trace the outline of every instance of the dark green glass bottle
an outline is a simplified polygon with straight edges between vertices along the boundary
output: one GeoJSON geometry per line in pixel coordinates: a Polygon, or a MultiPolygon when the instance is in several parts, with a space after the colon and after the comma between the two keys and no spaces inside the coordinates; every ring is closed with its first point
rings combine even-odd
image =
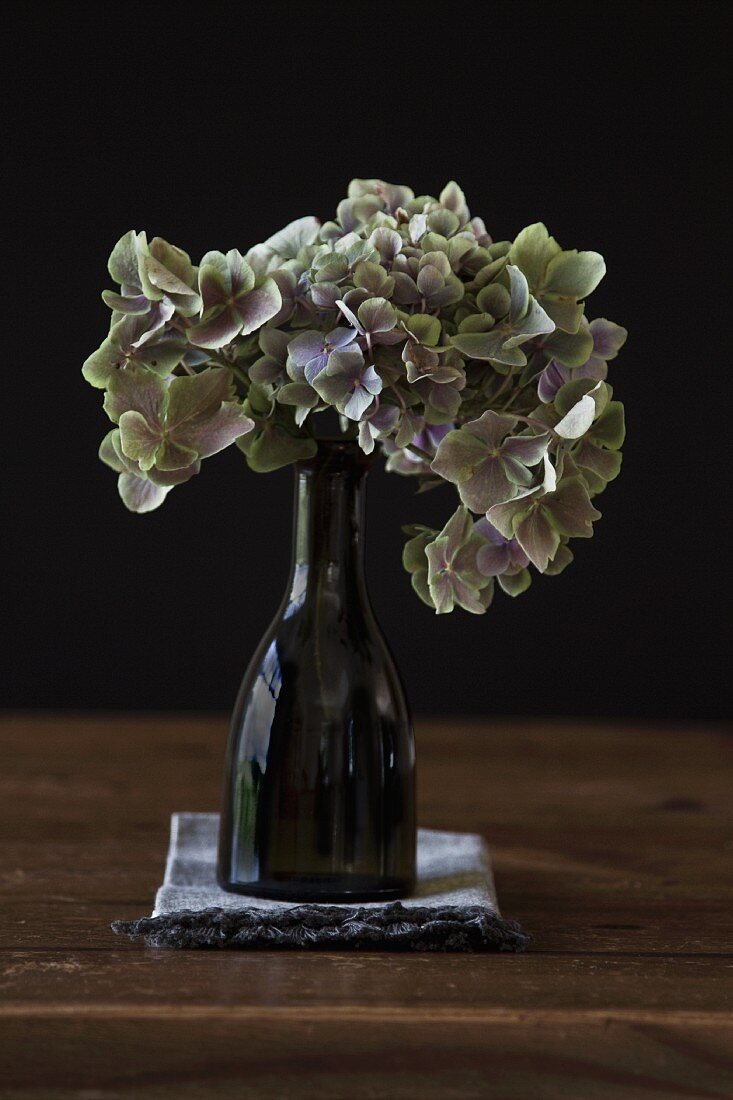
{"type": "Polygon", "coordinates": [[[280,609],[247,670],[234,711],[229,742],[219,848],[219,882],[225,889],[247,894],[300,901],[350,901],[397,898],[412,891],[415,875],[414,739],[409,711],[397,670],[368,600],[364,569],[365,484],[370,460],[353,441],[320,441],[316,456],[297,464],[293,561],[287,593],[280,609]]]}

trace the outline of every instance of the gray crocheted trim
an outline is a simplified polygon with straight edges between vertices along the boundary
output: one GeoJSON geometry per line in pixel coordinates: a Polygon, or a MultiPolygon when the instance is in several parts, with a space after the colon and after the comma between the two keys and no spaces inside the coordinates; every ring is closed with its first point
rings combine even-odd
{"type": "Polygon", "coordinates": [[[254,949],[293,948],[343,948],[377,950],[468,952],[492,950],[522,952],[531,940],[516,922],[502,918],[481,906],[404,907],[399,901],[376,909],[320,905],[302,905],[289,908],[227,910],[222,908],[199,910],[182,910],[160,916],[112,922],[112,931],[132,938],[143,937],[148,945],[156,947],[197,948],[213,947],[254,949]]]}

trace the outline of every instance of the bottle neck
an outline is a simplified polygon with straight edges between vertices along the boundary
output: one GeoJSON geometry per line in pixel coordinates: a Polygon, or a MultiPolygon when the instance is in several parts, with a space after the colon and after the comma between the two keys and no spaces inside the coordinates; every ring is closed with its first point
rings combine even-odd
{"type": "Polygon", "coordinates": [[[291,612],[311,601],[327,601],[335,611],[347,603],[366,602],[366,586],[364,564],[364,545],[366,478],[371,459],[363,453],[355,442],[320,440],[316,456],[296,464],[293,552],[289,597],[291,612]]]}

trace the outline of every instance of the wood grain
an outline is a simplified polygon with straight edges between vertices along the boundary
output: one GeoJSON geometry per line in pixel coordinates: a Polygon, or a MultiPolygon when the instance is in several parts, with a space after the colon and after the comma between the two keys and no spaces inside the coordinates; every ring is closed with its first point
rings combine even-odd
{"type": "Polygon", "coordinates": [[[607,723],[508,720],[418,722],[420,818],[425,825],[480,831],[490,841],[502,909],[532,932],[536,941],[527,956],[421,956],[153,951],[111,935],[109,920],[148,913],[161,873],[171,811],[216,809],[227,722],[220,716],[10,715],[0,723],[0,1098],[32,1100],[115,1100],[119,1098],[391,1098],[656,1098],[733,1096],[731,989],[731,738],[723,727],[616,727],[607,723]]]}

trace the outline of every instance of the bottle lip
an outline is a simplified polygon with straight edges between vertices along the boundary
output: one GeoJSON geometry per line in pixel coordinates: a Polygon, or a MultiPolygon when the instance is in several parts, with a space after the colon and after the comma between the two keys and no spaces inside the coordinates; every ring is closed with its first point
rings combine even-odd
{"type": "Polygon", "coordinates": [[[319,470],[327,468],[336,471],[357,468],[368,469],[372,464],[376,456],[376,449],[368,456],[361,448],[357,440],[351,440],[340,438],[325,437],[316,439],[317,451],[313,456],[299,460],[296,464],[298,469],[315,469],[319,470]]]}

